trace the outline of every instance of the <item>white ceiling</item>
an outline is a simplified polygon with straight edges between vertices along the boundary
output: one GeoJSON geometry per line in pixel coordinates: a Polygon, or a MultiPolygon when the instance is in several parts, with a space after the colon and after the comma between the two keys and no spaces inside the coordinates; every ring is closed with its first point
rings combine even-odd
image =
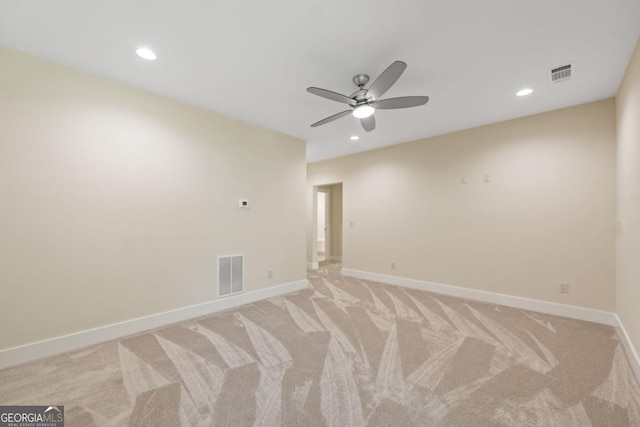
{"type": "Polygon", "coordinates": [[[640,0],[400,0],[246,0],[115,0],[103,1],[73,0],[0,0],[0,44],[184,101],[306,140],[308,161],[316,161],[614,96],[640,32],[640,0]],[[404,110],[376,112],[377,129],[366,134],[351,115],[313,130],[310,124],[344,109],[344,105],[306,93],[307,86],[318,86],[348,95],[356,89],[350,79],[357,73],[368,73],[372,80],[394,60],[406,61],[409,68],[385,96],[428,95],[432,100],[425,106],[404,110]],[[571,81],[554,85],[548,82],[547,69],[575,61],[577,74],[571,81]],[[158,55],[157,62],[145,62],[133,53],[140,45],[149,45],[158,55]],[[533,87],[534,94],[522,99],[513,95],[521,87],[533,87]],[[349,135],[361,135],[353,149],[349,135]]]}

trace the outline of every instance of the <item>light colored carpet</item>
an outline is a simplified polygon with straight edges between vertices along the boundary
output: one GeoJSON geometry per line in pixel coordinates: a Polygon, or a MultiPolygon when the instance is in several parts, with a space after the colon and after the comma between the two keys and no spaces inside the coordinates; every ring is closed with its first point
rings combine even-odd
{"type": "Polygon", "coordinates": [[[68,426],[115,425],[156,426],[200,425],[231,426],[362,426],[615,426],[640,425],[640,393],[621,345],[610,327],[343,277],[331,266],[309,273],[311,289],[20,366],[0,371],[0,404],[64,404],[68,426]]]}

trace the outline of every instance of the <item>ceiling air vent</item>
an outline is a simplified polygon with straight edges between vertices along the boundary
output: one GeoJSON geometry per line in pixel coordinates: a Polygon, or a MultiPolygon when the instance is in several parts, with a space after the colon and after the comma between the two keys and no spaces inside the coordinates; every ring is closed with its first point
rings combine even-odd
{"type": "Polygon", "coordinates": [[[558,83],[566,81],[572,78],[574,69],[574,64],[568,64],[558,67],[554,68],[550,70],[550,77],[551,83],[558,83]]]}
{"type": "Polygon", "coordinates": [[[244,254],[239,255],[219,256],[218,259],[218,296],[225,296],[237,293],[242,292],[244,285],[243,274],[244,254]]]}

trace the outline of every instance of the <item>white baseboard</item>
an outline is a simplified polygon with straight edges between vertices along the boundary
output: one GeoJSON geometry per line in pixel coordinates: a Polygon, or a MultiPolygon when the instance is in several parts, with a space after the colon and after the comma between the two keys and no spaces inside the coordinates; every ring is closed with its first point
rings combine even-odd
{"type": "Polygon", "coordinates": [[[353,277],[432,292],[452,296],[480,301],[522,309],[560,316],[612,326],[617,326],[618,322],[614,313],[575,306],[561,304],[503,294],[423,281],[356,270],[343,268],[341,274],[353,277]]]}
{"type": "Polygon", "coordinates": [[[343,268],[342,275],[373,281],[427,291],[452,296],[480,301],[549,314],[613,326],[615,328],[636,378],[640,381],[640,355],[634,346],[622,322],[615,313],[585,308],[502,294],[411,279],[343,268]]]}
{"type": "Polygon", "coordinates": [[[264,289],[221,298],[203,303],[99,327],[20,346],[6,349],[0,351],[0,369],[6,368],[42,358],[81,348],[174,323],[206,315],[231,308],[303,289],[309,287],[306,279],[264,289]]]}
{"type": "Polygon", "coordinates": [[[614,314],[617,323],[616,328],[619,338],[624,348],[628,358],[631,366],[639,382],[640,380],[640,359],[639,355],[634,346],[622,322],[618,316],[614,314]]]}

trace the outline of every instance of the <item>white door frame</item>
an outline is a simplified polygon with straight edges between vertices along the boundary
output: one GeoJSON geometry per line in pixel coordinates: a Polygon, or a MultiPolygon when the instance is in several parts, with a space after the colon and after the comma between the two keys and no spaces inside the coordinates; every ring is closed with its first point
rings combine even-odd
{"type": "MultiPolygon", "coordinates": [[[[330,260],[331,256],[331,203],[331,188],[327,187],[319,187],[317,193],[321,193],[325,194],[325,225],[324,232],[325,250],[324,252],[325,260],[330,260]]],[[[317,219],[316,217],[316,231],[317,229],[317,219]]]]}
{"type": "MultiPolygon", "coordinates": [[[[311,203],[311,215],[312,221],[310,233],[306,236],[311,239],[310,244],[310,253],[306,252],[310,257],[307,266],[310,270],[319,268],[318,253],[318,249],[317,245],[318,239],[318,192],[322,192],[327,193],[325,212],[326,223],[325,248],[325,255],[327,260],[342,260],[344,256],[344,244],[342,255],[334,257],[332,249],[332,230],[334,218],[333,219],[332,198],[332,186],[338,184],[343,185],[343,181],[312,186],[311,203]]],[[[343,219],[341,234],[342,243],[344,240],[344,210],[340,214],[343,219]]],[[[344,209],[344,201],[342,201],[342,209],[344,209]]],[[[344,199],[344,187],[342,195],[344,199]]]]}

